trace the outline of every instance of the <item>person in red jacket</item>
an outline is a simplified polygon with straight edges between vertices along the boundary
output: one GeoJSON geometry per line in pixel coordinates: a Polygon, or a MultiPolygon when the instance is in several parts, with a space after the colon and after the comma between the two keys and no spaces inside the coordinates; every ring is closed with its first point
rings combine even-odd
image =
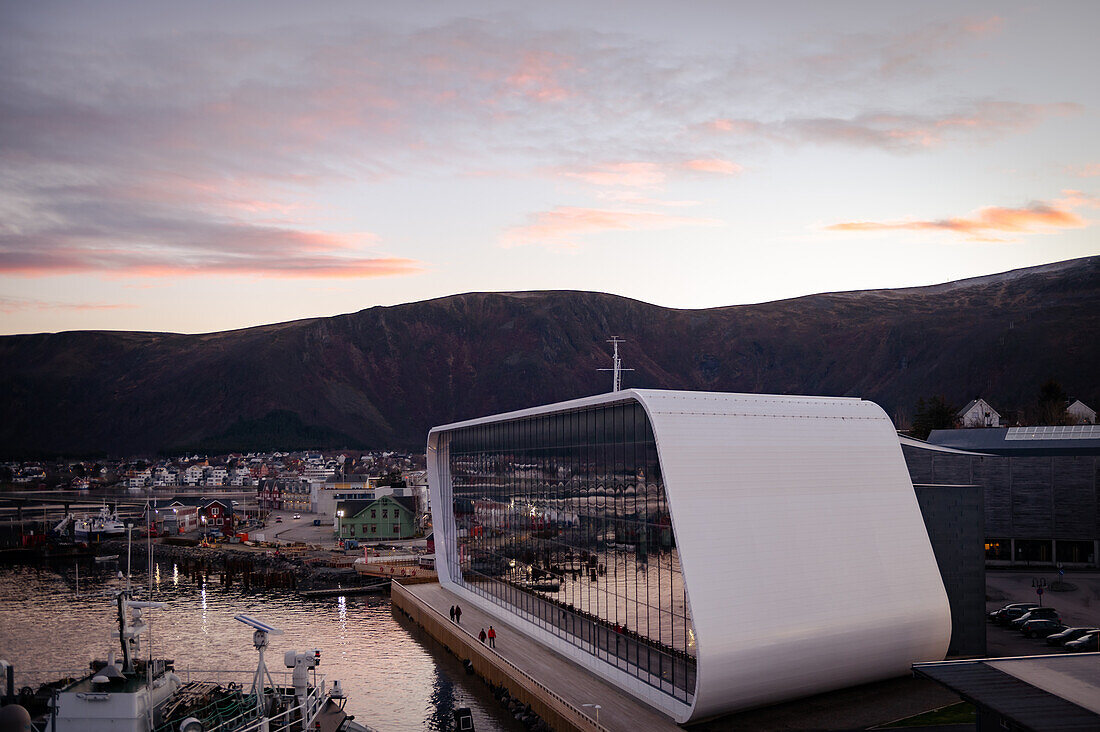
{"type": "Polygon", "coordinates": [[[497,636],[496,632],[492,625],[490,625],[488,631],[487,636],[489,641],[489,645],[491,648],[495,648],[495,640],[497,636]]]}

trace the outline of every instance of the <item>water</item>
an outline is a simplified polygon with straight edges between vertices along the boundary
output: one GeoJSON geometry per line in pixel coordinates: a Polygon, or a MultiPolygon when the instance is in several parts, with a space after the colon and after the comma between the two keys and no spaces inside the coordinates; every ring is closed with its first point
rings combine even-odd
{"type": "MultiPolygon", "coordinates": [[[[258,656],[251,643],[252,629],[232,619],[238,612],[255,616],[285,631],[283,635],[271,636],[266,656],[270,670],[283,670],[282,658],[285,650],[322,650],[321,674],[340,680],[349,698],[345,709],[358,720],[382,732],[453,729],[452,709],[471,707],[477,731],[524,729],[499,706],[481,679],[466,675],[460,661],[415,627],[392,616],[389,602],[365,596],[304,600],[289,592],[258,592],[222,587],[212,575],[207,583],[184,576],[169,561],[155,565],[151,599],[168,603],[167,611],[151,611],[153,656],[173,658],[177,668],[254,670],[258,656]]],[[[120,647],[108,634],[117,627],[114,606],[108,592],[119,587],[115,564],[79,563],[80,595],[76,595],[76,563],[0,566],[0,657],[15,664],[17,687],[37,681],[24,674],[34,669],[75,669],[120,647]]],[[[134,584],[147,585],[145,571],[134,574],[134,584]]]]}

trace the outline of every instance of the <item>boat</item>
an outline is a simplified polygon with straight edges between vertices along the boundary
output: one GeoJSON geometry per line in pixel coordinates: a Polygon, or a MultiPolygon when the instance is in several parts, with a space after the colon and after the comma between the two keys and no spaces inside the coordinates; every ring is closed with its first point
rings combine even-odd
{"type": "Polygon", "coordinates": [[[98,514],[93,516],[86,516],[76,519],[73,524],[74,530],[74,536],[77,541],[90,543],[112,538],[120,538],[126,534],[126,527],[124,522],[119,518],[117,514],[104,505],[98,514]]]}
{"type": "Polygon", "coordinates": [[[103,555],[95,557],[95,561],[100,563],[104,563],[113,561],[117,561],[119,558],[119,554],[115,554],[111,555],[103,555]]]}
{"type": "Polygon", "coordinates": [[[8,692],[3,699],[23,709],[5,710],[5,718],[12,719],[12,713],[23,715],[40,732],[296,732],[307,730],[325,732],[374,732],[355,721],[343,710],[347,699],[338,680],[327,686],[324,675],[316,673],[321,661],[321,650],[287,651],[282,660],[288,671],[269,671],[264,660],[269,637],[283,631],[249,615],[235,615],[235,619],[253,629],[252,642],[259,655],[256,670],[197,669],[177,670],[172,660],[161,658],[141,658],[141,637],[149,628],[144,613],[168,608],[167,603],[136,599],[128,575],[124,588],[113,593],[116,619],[111,637],[119,639],[119,656],[112,649],[104,659],[92,661],[85,671],[42,685],[36,693],[28,687],[15,696],[12,686],[13,671],[8,663],[8,692]]]}

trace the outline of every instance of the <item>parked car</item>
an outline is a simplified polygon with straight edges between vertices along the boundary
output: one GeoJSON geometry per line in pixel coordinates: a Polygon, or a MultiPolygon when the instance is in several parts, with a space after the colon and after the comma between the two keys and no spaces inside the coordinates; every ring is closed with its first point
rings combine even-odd
{"type": "Polygon", "coordinates": [[[1045,619],[1035,619],[1023,623],[1020,630],[1025,637],[1036,638],[1045,638],[1049,635],[1059,633],[1066,629],[1066,626],[1057,620],[1045,619]]]}
{"type": "Polygon", "coordinates": [[[1065,643],[1063,647],[1068,652],[1091,652],[1100,651],[1100,631],[1093,631],[1078,638],[1078,639],[1065,643]]]}
{"type": "Polygon", "coordinates": [[[1036,603],[1028,607],[1024,605],[1004,609],[997,617],[996,622],[1000,625],[1005,626],[1010,625],[1014,621],[1038,606],[1036,603]]]}
{"type": "Polygon", "coordinates": [[[275,519],[275,523],[282,523],[283,520],[281,516],[277,516],[275,519]]]}
{"type": "Polygon", "coordinates": [[[1046,643],[1053,646],[1061,646],[1070,641],[1076,640],[1089,633],[1096,632],[1100,629],[1084,627],[1073,627],[1052,635],[1047,636],[1046,643]]]}
{"type": "Polygon", "coordinates": [[[1036,607],[1016,619],[1011,621],[1010,626],[1015,629],[1020,629],[1024,623],[1030,620],[1044,619],[1055,620],[1061,620],[1056,610],[1051,607],[1036,607]]]}
{"type": "Polygon", "coordinates": [[[1038,603],[1023,602],[1025,603],[1016,603],[1008,604],[987,614],[987,619],[993,622],[998,622],[1008,610],[1023,609],[1023,612],[1039,606],[1038,603]]]}

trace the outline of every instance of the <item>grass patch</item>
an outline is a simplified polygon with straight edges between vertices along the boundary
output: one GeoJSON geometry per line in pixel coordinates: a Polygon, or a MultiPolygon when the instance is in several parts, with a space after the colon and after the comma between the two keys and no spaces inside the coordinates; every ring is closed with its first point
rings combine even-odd
{"type": "Polygon", "coordinates": [[[976,711],[974,706],[967,702],[959,702],[951,705],[903,719],[884,725],[880,729],[900,728],[926,726],[960,724],[968,724],[972,725],[976,723],[976,711]]]}

